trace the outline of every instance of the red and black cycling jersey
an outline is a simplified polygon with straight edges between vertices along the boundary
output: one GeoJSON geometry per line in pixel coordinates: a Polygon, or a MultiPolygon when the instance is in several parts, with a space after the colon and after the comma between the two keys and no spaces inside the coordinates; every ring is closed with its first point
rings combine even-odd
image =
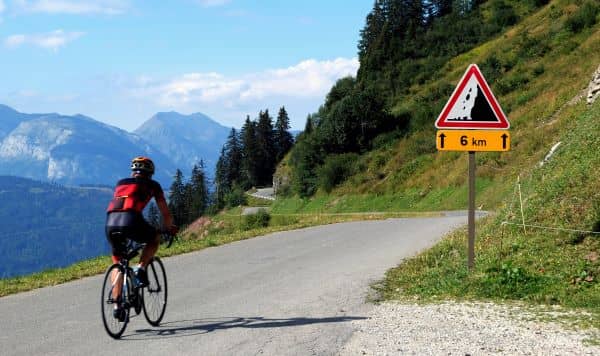
{"type": "Polygon", "coordinates": [[[119,181],[115,189],[113,198],[109,204],[107,211],[108,213],[118,211],[133,211],[141,213],[150,200],[154,197],[157,202],[163,200],[165,200],[163,191],[159,183],[151,179],[140,177],[134,178],[126,178],[119,181]]]}

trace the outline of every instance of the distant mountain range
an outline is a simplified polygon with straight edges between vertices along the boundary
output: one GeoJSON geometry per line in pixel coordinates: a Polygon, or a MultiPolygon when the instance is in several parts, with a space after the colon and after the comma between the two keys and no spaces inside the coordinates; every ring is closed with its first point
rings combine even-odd
{"type": "Polygon", "coordinates": [[[188,175],[194,163],[203,159],[208,176],[212,176],[221,148],[225,141],[230,129],[201,114],[184,115],[174,112],[156,114],[132,133],[111,126],[82,115],[68,116],[56,114],[24,114],[4,105],[0,105],[0,175],[20,176],[43,181],[50,181],[68,185],[93,184],[103,184],[112,185],[120,178],[129,174],[128,167],[132,157],[140,155],[150,156],[157,165],[156,179],[168,188],[176,169],[180,169],[188,175]]]}

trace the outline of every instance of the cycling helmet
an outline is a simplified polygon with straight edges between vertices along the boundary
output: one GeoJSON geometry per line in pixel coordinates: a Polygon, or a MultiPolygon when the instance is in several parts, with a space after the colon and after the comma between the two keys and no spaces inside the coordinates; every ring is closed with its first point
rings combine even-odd
{"type": "Polygon", "coordinates": [[[153,175],[155,171],[155,167],[153,162],[150,158],[141,156],[133,159],[131,163],[131,170],[137,173],[145,173],[149,175],[153,175]]]}

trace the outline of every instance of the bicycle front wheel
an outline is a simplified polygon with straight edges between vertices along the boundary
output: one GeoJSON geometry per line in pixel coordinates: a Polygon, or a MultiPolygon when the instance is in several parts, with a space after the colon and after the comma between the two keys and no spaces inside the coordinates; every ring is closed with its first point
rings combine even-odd
{"type": "Polygon", "coordinates": [[[128,296],[127,288],[124,287],[123,279],[125,275],[123,267],[118,264],[114,264],[107,269],[105,275],[101,295],[101,310],[103,322],[105,329],[110,336],[116,339],[120,338],[126,328],[129,318],[129,308],[125,308],[125,302],[128,296]],[[117,313],[114,312],[116,306],[121,310],[117,313]]]}
{"type": "Polygon", "coordinates": [[[167,301],[167,278],[163,263],[158,257],[154,257],[152,261],[146,267],[149,284],[143,291],[143,309],[146,320],[153,326],[158,326],[163,318],[166,309],[167,301]]]}

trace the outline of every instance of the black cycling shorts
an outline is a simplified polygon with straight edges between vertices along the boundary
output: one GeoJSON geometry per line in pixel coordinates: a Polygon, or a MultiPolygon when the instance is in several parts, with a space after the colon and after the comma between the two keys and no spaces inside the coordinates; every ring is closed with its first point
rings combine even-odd
{"type": "Polygon", "coordinates": [[[107,239],[111,246],[113,255],[118,256],[122,256],[126,253],[127,240],[130,239],[140,243],[147,243],[153,241],[157,235],[157,230],[146,221],[142,214],[132,211],[125,211],[123,212],[112,212],[107,214],[107,218],[105,230],[107,239]],[[115,234],[116,231],[120,234],[115,234]]]}

